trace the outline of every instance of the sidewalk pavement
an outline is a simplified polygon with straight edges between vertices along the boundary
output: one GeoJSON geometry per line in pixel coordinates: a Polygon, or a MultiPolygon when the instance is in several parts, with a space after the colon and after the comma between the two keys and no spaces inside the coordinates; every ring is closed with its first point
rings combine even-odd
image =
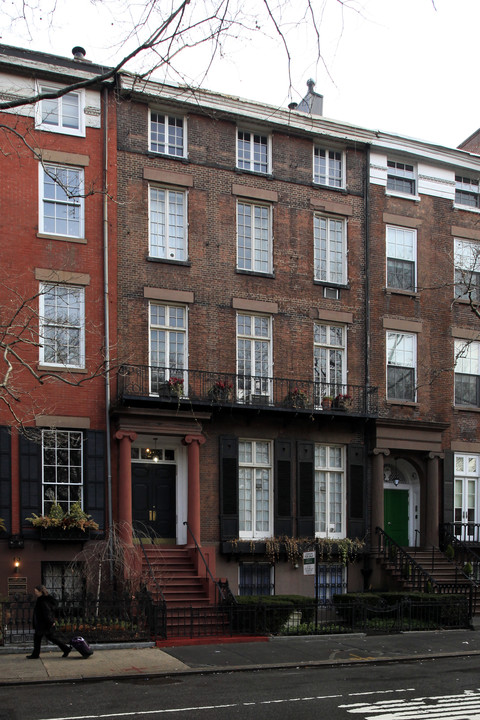
{"type": "Polygon", "coordinates": [[[95,652],[89,659],[83,659],[74,649],[65,660],[55,646],[43,648],[39,660],[28,660],[25,656],[32,648],[0,648],[0,686],[11,685],[60,682],[128,679],[142,677],[148,678],[178,674],[233,672],[249,670],[347,665],[365,663],[404,662],[447,657],[480,656],[480,632],[473,630],[450,630],[448,631],[412,632],[389,635],[371,635],[359,634],[291,637],[251,638],[246,642],[239,638],[226,638],[213,644],[196,644],[159,648],[152,644],[128,645],[92,646],[95,652]]]}

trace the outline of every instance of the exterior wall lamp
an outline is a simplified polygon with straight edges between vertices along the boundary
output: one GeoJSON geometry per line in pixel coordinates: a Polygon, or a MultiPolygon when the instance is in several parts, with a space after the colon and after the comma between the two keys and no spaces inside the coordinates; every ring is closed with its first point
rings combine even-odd
{"type": "Polygon", "coordinates": [[[14,557],[13,564],[14,569],[14,573],[18,573],[18,570],[20,566],[20,558],[18,557],[14,557]]]}

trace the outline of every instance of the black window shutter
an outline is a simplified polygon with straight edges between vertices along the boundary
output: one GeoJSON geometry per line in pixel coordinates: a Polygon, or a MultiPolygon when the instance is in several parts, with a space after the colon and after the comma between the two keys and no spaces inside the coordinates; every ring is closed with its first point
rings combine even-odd
{"type": "Polygon", "coordinates": [[[230,436],[221,436],[220,441],[220,526],[221,539],[224,541],[238,538],[239,530],[238,489],[238,438],[230,436]]]}
{"type": "Polygon", "coordinates": [[[275,500],[274,523],[274,534],[278,537],[284,535],[291,537],[293,533],[292,489],[292,441],[278,440],[275,443],[275,487],[274,494],[275,500]]]}
{"type": "Polygon", "coordinates": [[[4,520],[7,531],[11,532],[11,435],[8,427],[0,427],[0,517],[4,520]]]}
{"type": "Polygon", "coordinates": [[[42,450],[41,437],[41,433],[28,429],[28,437],[22,433],[19,436],[19,472],[20,480],[21,524],[26,530],[26,535],[30,535],[34,534],[34,529],[32,525],[24,520],[25,518],[31,517],[33,512],[40,516],[42,512],[41,483],[41,454],[42,450]]]}
{"type": "Polygon", "coordinates": [[[443,523],[454,523],[454,452],[450,450],[446,450],[444,459],[443,482],[443,523]]]}
{"type": "Polygon", "coordinates": [[[347,459],[348,463],[347,476],[347,536],[351,538],[363,538],[365,535],[365,504],[366,500],[365,483],[365,450],[364,446],[356,444],[349,444],[347,450],[347,459]]]}
{"type": "Polygon", "coordinates": [[[105,447],[105,431],[89,430],[85,432],[84,459],[84,510],[91,515],[94,521],[97,522],[100,528],[104,528],[105,524],[105,494],[106,490],[105,485],[106,476],[105,465],[106,456],[105,447]]]}
{"type": "Polygon", "coordinates": [[[297,447],[297,535],[300,537],[313,537],[315,532],[314,519],[314,443],[298,442],[297,447]]]}

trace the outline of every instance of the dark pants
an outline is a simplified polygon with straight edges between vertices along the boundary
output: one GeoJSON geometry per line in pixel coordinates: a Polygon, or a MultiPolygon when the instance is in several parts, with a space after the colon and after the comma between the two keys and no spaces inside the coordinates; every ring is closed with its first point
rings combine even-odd
{"type": "Polygon", "coordinates": [[[64,640],[60,633],[56,629],[53,625],[47,632],[43,633],[39,633],[35,632],[34,636],[34,640],[33,657],[39,657],[40,653],[42,639],[43,635],[51,642],[55,644],[64,652],[70,649],[70,647],[64,640]]]}

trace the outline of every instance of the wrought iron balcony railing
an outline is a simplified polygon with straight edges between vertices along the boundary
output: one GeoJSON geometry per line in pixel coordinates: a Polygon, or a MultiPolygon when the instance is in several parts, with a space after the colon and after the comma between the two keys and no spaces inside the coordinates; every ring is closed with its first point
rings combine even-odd
{"type": "Polygon", "coordinates": [[[377,388],[347,384],[341,384],[253,375],[243,375],[210,371],[135,365],[125,365],[120,368],[118,376],[118,394],[120,400],[147,400],[186,404],[221,406],[243,406],[247,407],[281,409],[299,412],[318,412],[347,413],[363,416],[375,416],[378,411],[378,397],[377,388]]]}

